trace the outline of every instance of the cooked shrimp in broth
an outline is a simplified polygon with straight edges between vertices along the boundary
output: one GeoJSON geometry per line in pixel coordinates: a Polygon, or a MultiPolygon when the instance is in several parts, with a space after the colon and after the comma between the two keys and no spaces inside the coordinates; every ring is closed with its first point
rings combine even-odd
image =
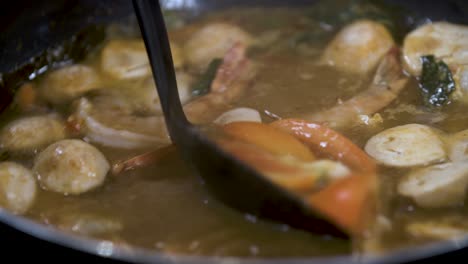
{"type": "Polygon", "coordinates": [[[218,200],[197,173],[180,158],[181,150],[172,143],[165,122],[143,39],[120,28],[137,27],[133,20],[112,24],[101,42],[81,60],[54,64],[44,73],[30,80],[22,81],[10,107],[0,117],[0,208],[74,235],[105,240],[118,246],[143,248],[173,255],[279,258],[352,254],[375,255],[438,241],[464,237],[468,234],[468,194],[468,26],[451,22],[424,20],[416,26],[397,27],[412,20],[397,21],[393,16],[379,17],[389,11],[377,5],[371,9],[348,8],[345,13],[335,10],[334,1],[325,1],[317,13],[315,4],[304,8],[248,7],[211,11],[200,16],[190,16],[176,10],[167,10],[168,30],[179,96],[187,118],[225,151],[260,174],[269,186],[297,199],[320,221],[341,231],[343,236],[335,236],[326,230],[310,231],[242,212],[218,200]]]}

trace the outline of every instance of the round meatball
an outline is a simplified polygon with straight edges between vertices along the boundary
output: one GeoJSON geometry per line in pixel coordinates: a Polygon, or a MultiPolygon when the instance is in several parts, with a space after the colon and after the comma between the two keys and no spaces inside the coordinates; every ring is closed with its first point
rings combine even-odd
{"type": "Polygon", "coordinates": [[[364,74],[374,69],[385,54],[394,44],[392,36],[384,26],[376,22],[368,20],[359,20],[347,26],[340,31],[326,48],[321,59],[323,63],[336,67],[340,70],[351,73],[364,74]]]}
{"type": "Polygon", "coordinates": [[[111,40],[103,49],[101,56],[101,70],[107,74],[117,79],[128,79],[141,78],[151,74],[151,69],[143,40],[133,40],[111,40]]]}
{"type": "Polygon", "coordinates": [[[34,202],[36,195],[36,183],[33,175],[31,171],[23,166],[12,162],[0,162],[0,207],[3,207],[11,211],[16,214],[23,214],[31,207],[34,202]]]}
{"type": "Polygon", "coordinates": [[[442,161],[446,159],[446,155],[443,143],[437,133],[431,128],[427,126],[418,124],[409,124],[391,128],[381,132],[369,139],[365,146],[365,151],[371,156],[379,162],[388,166],[401,167],[409,167],[413,166],[426,165],[442,161]]]}
{"type": "Polygon", "coordinates": [[[402,50],[403,65],[406,71],[415,76],[420,76],[422,69],[422,65],[421,56],[433,54],[437,59],[442,59],[451,69],[455,69],[459,66],[467,64],[468,44],[468,26],[449,23],[447,22],[436,22],[426,24],[419,27],[407,34],[404,40],[402,50]]]}
{"type": "MultiPolygon", "coordinates": [[[[142,80],[141,84],[135,87],[135,90],[131,89],[127,91],[131,93],[128,97],[131,102],[133,107],[135,111],[140,112],[146,114],[161,114],[162,111],[159,97],[153,77],[150,76],[142,80]]],[[[190,100],[191,94],[191,83],[193,82],[193,78],[188,74],[184,72],[178,71],[176,74],[176,79],[179,97],[182,104],[184,104],[190,100]]]]}
{"type": "Polygon", "coordinates": [[[468,183],[468,164],[465,162],[445,163],[439,164],[416,170],[402,178],[398,185],[397,190],[400,195],[412,198],[416,204],[424,208],[436,208],[449,207],[462,204],[465,198],[466,191],[466,187],[468,183]]]}
{"type": "Polygon", "coordinates": [[[65,138],[65,131],[63,123],[53,116],[37,116],[33,117],[27,117],[16,120],[10,123],[1,130],[0,135],[0,144],[2,148],[12,152],[25,152],[34,151],[54,142],[65,138]]]}
{"type": "Polygon", "coordinates": [[[81,140],[73,139],[68,140],[62,140],[49,146],[36,157],[34,164],[33,170],[38,176],[39,181],[45,189],[65,194],[78,194],[86,192],[101,185],[103,182],[110,167],[109,163],[101,152],[93,146],[81,140]]]}
{"type": "Polygon", "coordinates": [[[187,63],[191,66],[201,70],[205,69],[212,60],[216,58],[223,58],[226,52],[236,43],[242,43],[248,46],[252,41],[252,37],[246,32],[237,26],[226,23],[213,23],[205,26],[193,34],[184,47],[185,56],[187,63]]]}
{"type": "Polygon", "coordinates": [[[57,104],[63,104],[89,91],[99,88],[99,77],[95,70],[88,66],[76,64],[74,65],[64,67],[47,74],[40,87],[40,92],[43,98],[52,103],[57,104]]]}

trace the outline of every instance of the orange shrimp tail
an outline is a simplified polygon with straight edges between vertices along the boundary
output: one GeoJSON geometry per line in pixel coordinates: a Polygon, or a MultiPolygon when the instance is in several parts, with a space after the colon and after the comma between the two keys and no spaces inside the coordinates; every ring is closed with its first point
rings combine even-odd
{"type": "Polygon", "coordinates": [[[368,216],[374,212],[376,187],[376,164],[370,157],[350,140],[339,133],[329,128],[324,125],[313,123],[298,119],[284,119],[271,123],[272,126],[279,128],[294,135],[314,150],[336,160],[343,162],[353,170],[352,175],[334,182],[320,191],[309,196],[307,200],[312,207],[349,233],[354,235],[361,234],[364,228],[368,216]]]}
{"type": "Polygon", "coordinates": [[[364,230],[367,217],[374,212],[375,202],[374,198],[376,187],[375,182],[375,174],[365,174],[363,175],[353,175],[337,181],[331,184],[324,189],[308,197],[307,202],[314,208],[350,234],[355,235],[360,235],[364,230]]]}

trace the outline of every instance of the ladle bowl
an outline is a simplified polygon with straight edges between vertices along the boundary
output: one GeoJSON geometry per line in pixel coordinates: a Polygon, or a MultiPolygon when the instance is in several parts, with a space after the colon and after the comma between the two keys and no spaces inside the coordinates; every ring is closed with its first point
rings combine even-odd
{"type": "Polygon", "coordinates": [[[223,150],[205,135],[200,128],[188,122],[180,102],[167,32],[159,2],[154,0],[132,0],[149,57],[168,131],[173,143],[176,144],[183,157],[205,181],[208,188],[219,200],[232,207],[247,213],[263,218],[287,224],[294,227],[317,233],[343,237],[347,236],[342,230],[305,204],[300,198],[273,183],[253,169],[223,150]]]}

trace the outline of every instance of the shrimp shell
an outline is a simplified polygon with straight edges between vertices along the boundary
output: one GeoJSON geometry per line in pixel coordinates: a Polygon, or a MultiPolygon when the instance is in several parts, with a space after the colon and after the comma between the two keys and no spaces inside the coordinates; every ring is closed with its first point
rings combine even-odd
{"type": "Polygon", "coordinates": [[[388,52],[380,63],[374,76],[373,80],[367,89],[348,100],[327,110],[312,114],[306,115],[302,118],[315,122],[323,122],[328,123],[328,126],[335,127],[341,127],[358,122],[359,115],[371,115],[385,107],[392,102],[396,98],[406,85],[408,78],[404,75],[400,64],[398,48],[394,47],[388,52]]]}

